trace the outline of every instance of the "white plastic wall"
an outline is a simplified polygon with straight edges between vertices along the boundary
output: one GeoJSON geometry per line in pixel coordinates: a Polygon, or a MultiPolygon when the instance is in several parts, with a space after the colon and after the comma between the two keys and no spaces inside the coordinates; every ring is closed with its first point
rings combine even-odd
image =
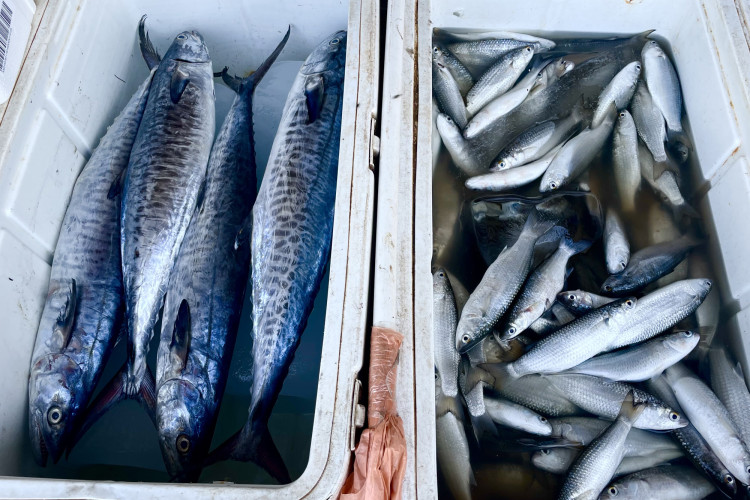
{"type": "MultiPolygon", "coordinates": [[[[408,295],[393,297],[393,287],[380,298],[381,288],[375,287],[374,306],[387,305],[405,325],[404,331],[413,333],[412,351],[401,351],[413,367],[413,380],[406,380],[407,370],[400,371],[400,383],[416,394],[415,401],[405,401],[399,407],[415,455],[406,476],[408,498],[436,498],[436,484],[431,282],[432,226],[433,107],[431,85],[431,36],[433,27],[478,30],[503,30],[545,34],[630,34],[656,28],[656,35],[670,44],[681,80],[687,116],[695,143],[695,151],[700,167],[694,201],[708,222],[711,254],[718,276],[718,286],[729,318],[723,326],[738,357],[747,369],[750,343],[745,341],[750,327],[750,270],[746,258],[750,232],[750,172],[747,161],[750,144],[750,98],[747,69],[750,65],[746,21],[742,16],[748,5],[727,0],[690,0],[675,2],[668,0],[544,0],[521,2],[514,0],[475,0],[471,2],[418,1],[398,3],[398,9],[389,8],[387,39],[393,43],[389,51],[386,46],[386,58],[415,55],[414,69],[398,74],[399,68],[385,67],[384,111],[390,95],[399,95],[403,103],[400,112],[414,118],[406,120],[397,113],[384,113],[383,160],[387,150],[385,130],[401,121],[401,157],[415,159],[411,165],[382,161],[380,171],[378,215],[386,212],[383,202],[399,209],[397,216],[388,220],[378,219],[378,235],[398,229],[395,241],[378,240],[375,267],[413,273],[407,280],[408,295]],[[413,198],[407,201],[399,197],[405,183],[413,186],[413,198]],[[388,89],[389,75],[402,86],[388,89]],[[404,229],[412,215],[412,234],[404,229]],[[402,204],[413,212],[399,211],[402,204]],[[408,179],[395,178],[408,172],[408,179]],[[416,28],[416,38],[407,35],[416,28]]],[[[397,159],[400,155],[391,151],[387,153],[397,159]]]]}
{"type": "MultiPolygon", "coordinates": [[[[266,498],[273,494],[299,498],[309,495],[319,498],[333,495],[344,481],[351,454],[352,402],[356,377],[362,363],[369,285],[372,220],[374,208],[374,179],[371,163],[372,134],[377,112],[379,2],[301,0],[293,2],[232,1],[192,1],[40,0],[30,47],[17,83],[0,123],[0,315],[4,319],[0,362],[0,497],[156,498],[182,495],[266,498]],[[198,28],[208,42],[215,68],[226,66],[239,73],[254,69],[272,51],[290,23],[293,33],[279,61],[302,61],[322,38],[339,29],[348,29],[345,94],[333,241],[322,352],[309,463],[299,479],[281,488],[225,485],[191,485],[55,480],[16,477],[29,461],[27,446],[27,382],[30,357],[46,292],[49,270],[60,224],[77,175],[105,129],[147,74],[136,40],[137,22],[145,12],[152,42],[163,51],[178,32],[198,28]]],[[[233,97],[217,86],[217,121],[219,125],[233,97]]],[[[256,132],[263,127],[256,119],[256,132]]]]}

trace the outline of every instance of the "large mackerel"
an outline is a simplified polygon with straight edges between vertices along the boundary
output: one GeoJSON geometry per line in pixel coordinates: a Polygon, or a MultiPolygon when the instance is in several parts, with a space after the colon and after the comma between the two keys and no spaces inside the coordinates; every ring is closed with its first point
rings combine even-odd
{"type": "Polygon", "coordinates": [[[265,468],[280,482],[289,482],[290,478],[282,459],[268,432],[267,422],[289,368],[315,299],[330,255],[332,235],[342,109],[347,33],[339,30],[316,47],[300,69],[288,96],[253,213],[251,250],[252,254],[253,346],[253,380],[249,415],[243,428],[215,451],[208,461],[226,458],[245,461],[250,460],[265,468]]]}
{"type": "MultiPolygon", "coordinates": [[[[215,127],[213,71],[208,51],[201,35],[194,31],[186,31],[177,36],[156,69],[144,115],[131,155],[124,184],[121,219],[121,249],[129,334],[127,370],[123,391],[130,397],[137,395],[147,370],[146,355],[167,287],[169,276],[195,207],[206,169],[215,127]]],[[[153,58],[145,57],[150,66],[159,60],[155,51],[143,50],[153,58]]]]}
{"type": "Polygon", "coordinates": [[[190,223],[171,276],[165,301],[160,342],[157,355],[156,410],[159,441],[166,466],[171,476],[184,480],[195,480],[209,448],[227,378],[241,313],[250,262],[250,244],[243,225],[250,215],[256,196],[257,177],[253,133],[253,92],[288,40],[288,33],[271,56],[248,78],[229,77],[225,69],[223,79],[237,94],[213,146],[208,166],[204,196],[190,223]]]}
{"type": "Polygon", "coordinates": [[[56,245],[45,306],[42,315],[31,360],[29,384],[29,430],[34,458],[41,465],[46,465],[48,457],[57,462],[70,441],[99,378],[123,320],[123,291],[119,239],[119,196],[116,186],[128,163],[130,152],[143,116],[153,73],[151,73],[107,131],[77,179],[56,245]]]}

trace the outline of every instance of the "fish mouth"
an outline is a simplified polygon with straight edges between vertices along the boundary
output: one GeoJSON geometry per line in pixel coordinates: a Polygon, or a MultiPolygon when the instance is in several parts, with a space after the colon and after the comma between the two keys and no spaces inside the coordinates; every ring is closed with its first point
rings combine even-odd
{"type": "Polygon", "coordinates": [[[181,58],[175,58],[174,61],[193,64],[205,63],[210,62],[207,60],[189,60],[181,58]]]}
{"type": "Polygon", "coordinates": [[[33,422],[35,433],[36,442],[38,446],[35,451],[38,451],[38,453],[34,453],[35,457],[40,465],[43,467],[47,465],[48,460],[49,456],[49,451],[47,446],[39,424],[37,418],[33,418],[33,422]]]}

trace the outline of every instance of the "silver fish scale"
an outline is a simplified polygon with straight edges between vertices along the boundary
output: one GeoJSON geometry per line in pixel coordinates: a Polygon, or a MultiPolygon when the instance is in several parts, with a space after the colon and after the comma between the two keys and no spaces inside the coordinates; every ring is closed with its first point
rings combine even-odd
{"type": "Polygon", "coordinates": [[[611,483],[611,487],[604,491],[600,497],[601,499],[616,498],[620,500],[639,500],[652,498],[662,500],[700,500],[711,494],[715,489],[711,483],[695,469],[691,467],[676,465],[663,465],[661,466],[639,471],[625,477],[620,478],[611,483]],[[608,491],[613,487],[613,491],[608,491]]]}
{"type": "Polygon", "coordinates": [[[717,396],[726,408],[733,422],[736,426],[746,447],[750,445],[750,394],[745,383],[744,379],[735,367],[731,365],[725,351],[715,348],[709,352],[711,385],[717,396]]]}
{"type": "Polygon", "coordinates": [[[677,282],[657,290],[638,300],[632,315],[632,323],[621,332],[614,343],[609,346],[608,350],[613,350],[626,345],[642,342],[671,327],[694,312],[700,304],[705,296],[697,295],[693,288],[695,282],[704,281],[695,279],[677,282]]]}
{"type": "MultiPolygon", "coordinates": [[[[44,377],[37,379],[47,364],[44,360],[61,353],[78,368],[76,375],[65,377],[65,383],[74,398],[66,421],[73,423],[80,409],[86,405],[117,335],[122,316],[123,283],[120,262],[119,222],[119,197],[108,198],[112,184],[123,174],[143,115],[153,74],[152,73],[138,89],[99,143],[77,179],[62,224],[55,250],[50,276],[49,291],[38,329],[34,350],[32,354],[29,393],[31,423],[34,419],[37,383],[44,384],[44,377]],[[70,289],[73,279],[76,284],[76,307],[68,344],[62,347],[58,334],[53,334],[60,310],[60,296],[70,289]]],[[[42,398],[52,396],[41,393],[42,398]]]]}
{"type": "Polygon", "coordinates": [[[530,375],[515,380],[500,388],[496,388],[501,395],[512,401],[549,416],[558,417],[576,415],[581,413],[581,409],[564,397],[552,391],[549,382],[542,377],[537,375],[530,375]]]}
{"type": "Polygon", "coordinates": [[[611,425],[595,440],[586,448],[571,466],[559,498],[562,500],[567,499],[596,499],[601,491],[605,487],[616,471],[624,455],[624,443],[631,428],[631,424],[619,418],[611,425]]]}
{"type": "Polygon", "coordinates": [[[549,382],[560,390],[562,394],[579,407],[596,415],[611,419],[615,419],[628,392],[633,391],[635,403],[644,402],[648,404],[634,426],[641,429],[651,429],[660,430],[664,428],[663,421],[668,419],[666,415],[662,416],[660,409],[666,407],[663,403],[652,395],[625,383],[608,381],[601,378],[587,375],[571,374],[558,374],[546,376],[549,382]]]}
{"type": "Polygon", "coordinates": [[[441,376],[442,390],[446,396],[453,397],[458,394],[458,375],[460,359],[460,355],[455,347],[455,337],[457,322],[457,313],[454,295],[446,272],[442,269],[435,272],[433,276],[433,321],[435,352],[435,363],[441,376]]]}
{"type": "Polygon", "coordinates": [[[285,106],[253,213],[252,246],[253,339],[254,377],[248,422],[264,426],[280,390],[311,309],[330,254],[341,120],[345,53],[341,49],[327,64],[323,77],[325,98],[319,117],[309,124],[304,90],[307,79],[321,74],[298,74],[285,106]]]}
{"type": "MultiPolygon", "coordinates": [[[[577,442],[584,446],[588,445],[612,423],[602,419],[587,417],[564,417],[549,420],[553,430],[553,436],[565,438],[570,441],[577,442]]],[[[632,457],[646,456],[664,450],[680,450],[679,445],[665,434],[660,434],[639,429],[631,429],[625,444],[625,456],[632,457]]]]}
{"type": "Polygon", "coordinates": [[[168,283],[169,276],[195,206],[200,185],[204,178],[214,131],[214,104],[213,75],[211,63],[184,63],[164,59],[154,77],[146,110],[133,149],[126,179],[122,207],[121,241],[130,344],[129,348],[127,394],[133,394],[138,391],[145,370],[148,347],[168,283]],[[177,104],[173,103],[170,94],[172,75],[179,69],[187,74],[190,80],[177,104]]]}

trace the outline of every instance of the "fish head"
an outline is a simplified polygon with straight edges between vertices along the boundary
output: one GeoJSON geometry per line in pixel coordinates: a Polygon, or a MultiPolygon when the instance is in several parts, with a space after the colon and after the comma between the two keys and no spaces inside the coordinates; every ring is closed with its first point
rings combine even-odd
{"type": "Polygon", "coordinates": [[[514,166],[518,163],[515,153],[510,153],[505,156],[499,158],[495,161],[490,169],[492,171],[498,171],[505,170],[514,166]]]}
{"type": "Polygon", "coordinates": [[[691,331],[680,331],[664,336],[661,341],[668,347],[675,351],[686,354],[692,351],[697,346],[700,339],[700,335],[691,331]]]}
{"type": "Polygon", "coordinates": [[[571,61],[564,58],[560,58],[554,65],[555,75],[559,78],[573,70],[575,67],[575,62],[571,61]]]}
{"type": "Polygon", "coordinates": [[[445,49],[439,45],[434,43],[433,47],[432,52],[433,61],[443,63],[445,58],[445,49]]]}
{"type": "Polygon", "coordinates": [[[157,399],[157,425],[159,432],[159,443],[167,470],[171,477],[184,481],[196,481],[200,472],[200,468],[207,453],[212,435],[210,418],[207,418],[206,404],[201,394],[194,385],[184,379],[171,379],[159,388],[157,399]]]}
{"type": "Polygon", "coordinates": [[[673,409],[663,402],[659,402],[655,404],[656,415],[660,423],[660,429],[656,430],[669,430],[681,428],[687,426],[689,423],[688,419],[679,412],[673,409]]]}
{"type": "Polygon", "coordinates": [[[607,295],[617,294],[621,292],[625,276],[625,270],[621,274],[611,275],[605,280],[601,287],[601,292],[607,295]]]}
{"type": "Polygon", "coordinates": [[[620,326],[624,326],[629,320],[629,312],[635,309],[637,302],[636,297],[632,296],[610,303],[606,307],[608,314],[608,320],[613,321],[620,326]]]}
{"type": "Polygon", "coordinates": [[[632,498],[644,498],[650,490],[645,479],[639,479],[629,478],[628,482],[618,481],[612,482],[604,490],[599,497],[599,499],[632,498]],[[645,486],[645,490],[641,488],[645,486]],[[641,484],[642,482],[647,484],[641,484]]]}
{"type": "Polygon", "coordinates": [[[191,63],[201,63],[210,61],[209,53],[202,35],[196,31],[185,31],[176,36],[173,42],[164,56],[164,60],[174,60],[191,63]]]}
{"type": "Polygon", "coordinates": [[[642,51],[642,58],[645,59],[652,57],[657,58],[666,58],[666,54],[657,41],[653,40],[648,40],[644,45],[642,51]]]}
{"type": "Polygon", "coordinates": [[[56,353],[42,357],[32,365],[29,386],[29,429],[34,459],[44,467],[49,459],[55,464],[61,457],[76,429],[77,418],[83,405],[82,372],[78,364],[65,354],[56,353]]]}
{"type": "Polygon", "coordinates": [[[436,298],[444,298],[451,292],[449,280],[447,273],[443,268],[437,268],[433,274],[433,293],[436,298]]]}
{"type": "Polygon", "coordinates": [[[708,279],[694,279],[689,281],[690,285],[689,288],[690,292],[693,297],[699,304],[702,303],[712,288],[712,281],[708,279]]]}
{"type": "Polygon", "coordinates": [[[560,302],[567,308],[577,312],[582,312],[591,310],[594,307],[592,298],[590,294],[581,290],[574,290],[572,291],[566,291],[558,293],[557,300],[560,302]]]}
{"type": "Polygon", "coordinates": [[[531,460],[534,466],[545,471],[566,471],[576,453],[576,451],[572,449],[560,448],[548,448],[537,451],[533,454],[531,460]]]}
{"type": "Polygon", "coordinates": [[[543,193],[558,190],[562,186],[565,181],[564,176],[561,172],[547,170],[541,182],[539,187],[539,191],[543,193]]]}
{"type": "Polygon", "coordinates": [[[300,74],[309,75],[320,73],[325,73],[343,68],[346,49],[347,31],[341,30],[331,35],[318,45],[308,57],[300,70],[300,74]]]}
{"type": "Polygon", "coordinates": [[[465,353],[482,341],[485,336],[480,333],[479,329],[482,319],[475,314],[468,312],[464,309],[460,318],[456,333],[456,348],[461,354],[465,353]]]}

